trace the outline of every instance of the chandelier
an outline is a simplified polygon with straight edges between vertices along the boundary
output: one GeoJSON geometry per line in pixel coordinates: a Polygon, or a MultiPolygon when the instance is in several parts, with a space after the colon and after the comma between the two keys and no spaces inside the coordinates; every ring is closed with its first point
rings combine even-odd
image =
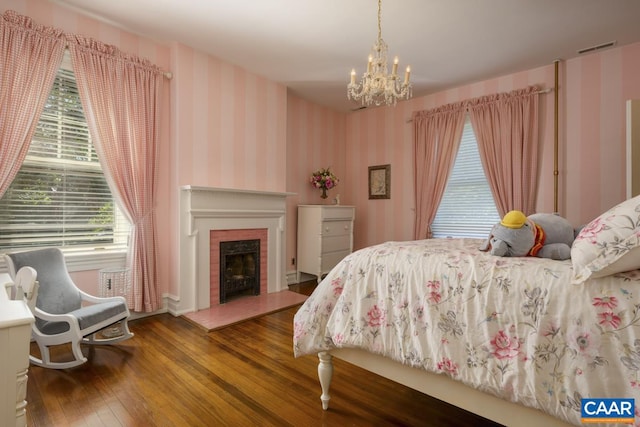
{"type": "Polygon", "coordinates": [[[347,90],[348,99],[356,100],[361,100],[363,106],[368,106],[374,103],[377,107],[383,104],[390,105],[395,105],[398,99],[404,98],[409,99],[412,93],[412,87],[409,80],[410,74],[410,66],[407,66],[402,84],[397,74],[398,62],[398,57],[395,56],[391,74],[388,74],[387,63],[387,53],[388,47],[381,37],[381,0],[378,0],[378,36],[368,60],[367,69],[360,82],[356,82],[356,70],[352,69],[347,90]]]}

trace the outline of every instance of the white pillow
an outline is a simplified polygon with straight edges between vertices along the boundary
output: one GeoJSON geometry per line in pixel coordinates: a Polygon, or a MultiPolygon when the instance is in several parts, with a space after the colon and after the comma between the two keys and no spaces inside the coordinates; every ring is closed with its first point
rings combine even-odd
{"type": "Polygon", "coordinates": [[[640,269],[640,195],[619,204],[597,217],[582,229],[572,245],[571,256],[573,271],[572,284],[579,284],[590,278],[602,277],[625,271],[640,269]]]}

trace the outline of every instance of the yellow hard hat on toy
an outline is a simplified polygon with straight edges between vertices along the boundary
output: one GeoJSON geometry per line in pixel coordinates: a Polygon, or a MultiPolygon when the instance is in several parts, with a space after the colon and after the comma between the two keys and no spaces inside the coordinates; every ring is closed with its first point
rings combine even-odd
{"type": "Polygon", "coordinates": [[[501,221],[501,225],[505,226],[505,227],[514,229],[522,227],[525,223],[527,218],[523,212],[516,210],[512,210],[505,215],[501,221]]]}

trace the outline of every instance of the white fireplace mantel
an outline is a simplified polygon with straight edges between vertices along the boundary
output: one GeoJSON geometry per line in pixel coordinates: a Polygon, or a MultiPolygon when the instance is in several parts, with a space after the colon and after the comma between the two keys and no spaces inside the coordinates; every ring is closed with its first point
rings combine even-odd
{"type": "Polygon", "coordinates": [[[210,230],[267,229],[267,288],[269,293],[286,289],[286,241],[285,237],[286,221],[286,197],[295,193],[288,193],[191,186],[180,187],[179,301],[173,311],[177,315],[208,308],[210,303],[210,268],[210,230]]]}

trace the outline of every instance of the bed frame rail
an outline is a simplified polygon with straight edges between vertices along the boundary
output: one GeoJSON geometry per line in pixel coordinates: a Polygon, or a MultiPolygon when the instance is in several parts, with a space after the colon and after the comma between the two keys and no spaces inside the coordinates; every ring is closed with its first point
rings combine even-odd
{"type": "Polygon", "coordinates": [[[337,349],[330,352],[322,352],[318,353],[319,362],[318,367],[318,374],[322,391],[321,398],[322,406],[325,411],[329,408],[330,395],[329,391],[334,369],[332,359],[335,357],[396,382],[506,426],[531,427],[547,426],[552,427],[566,427],[570,425],[541,411],[513,403],[469,387],[444,375],[439,375],[401,364],[384,357],[356,349],[337,349]]]}

